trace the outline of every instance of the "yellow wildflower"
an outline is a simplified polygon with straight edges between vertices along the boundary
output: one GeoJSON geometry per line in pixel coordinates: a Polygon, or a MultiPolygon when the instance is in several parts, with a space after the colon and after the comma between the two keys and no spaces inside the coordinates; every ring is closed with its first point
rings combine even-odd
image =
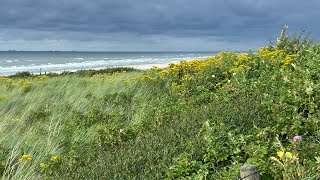
{"type": "Polygon", "coordinates": [[[34,78],[35,79],[40,81],[48,79],[48,76],[46,75],[41,75],[34,78]]]}
{"type": "Polygon", "coordinates": [[[41,162],[40,164],[40,168],[44,168],[45,167],[45,163],[41,162]]]}
{"type": "Polygon", "coordinates": [[[286,152],[285,155],[286,157],[291,158],[293,157],[291,152],[286,152]]]}
{"type": "Polygon", "coordinates": [[[161,73],[162,76],[168,76],[169,74],[168,70],[162,70],[161,73]]]}
{"type": "Polygon", "coordinates": [[[292,55],[288,55],[280,62],[284,64],[284,65],[288,65],[294,62],[295,61],[295,57],[298,55],[294,54],[292,55]]]}
{"type": "Polygon", "coordinates": [[[230,69],[229,72],[230,73],[241,72],[246,71],[250,69],[250,67],[245,65],[240,65],[239,67],[235,67],[230,69]]]}
{"type": "Polygon", "coordinates": [[[264,58],[267,58],[272,60],[272,62],[276,62],[279,57],[281,59],[286,57],[286,53],[282,50],[270,50],[266,47],[263,47],[258,50],[259,55],[264,58]]]}
{"type": "Polygon", "coordinates": [[[6,82],[5,81],[7,82],[12,81],[10,78],[0,77],[0,82],[2,81],[6,82]]]}
{"type": "Polygon", "coordinates": [[[244,53],[240,53],[242,54],[238,54],[238,59],[241,61],[248,61],[249,60],[248,55],[249,54],[244,53]]]}
{"type": "Polygon", "coordinates": [[[23,88],[25,92],[29,91],[31,88],[32,83],[30,82],[24,82],[23,84],[23,88]]]}
{"type": "Polygon", "coordinates": [[[297,176],[300,177],[301,175],[301,173],[298,173],[297,176]]]}
{"type": "Polygon", "coordinates": [[[277,151],[277,155],[281,158],[279,159],[284,159],[284,152],[283,151],[279,151],[278,153],[277,151]]]}
{"type": "Polygon", "coordinates": [[[56,162],[59,160],[59,156],[54,155],[51,157],[51,161],[56,162]]]}
{"type": "Polygon", "coordinates": [[[28,160],[28,161],[32,160],[32,156],[27,154],[25,154],[21,156],[20,161],[24,160],[28,160]]]}

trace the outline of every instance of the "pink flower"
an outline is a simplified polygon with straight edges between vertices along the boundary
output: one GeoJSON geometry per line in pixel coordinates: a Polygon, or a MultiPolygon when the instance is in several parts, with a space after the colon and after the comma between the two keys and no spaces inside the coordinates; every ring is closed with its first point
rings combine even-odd
{"type": "Polygon", "coordinates": [[[299,47],[298,49],[298,44],[294,44],[294,50],[298,51],[299,47]]]}
{"type": "Polygon", "coordinates": [[[297,141],[302,139],[302,136],[298,135],[297,135],[292,138],[294,139],[292,140],[297,141]]]}
{"type": "Polygon", "coordinates": [[[123,133],[124,131],[124,129],[122,127],[120,130],[120,133],[123,133]]]}

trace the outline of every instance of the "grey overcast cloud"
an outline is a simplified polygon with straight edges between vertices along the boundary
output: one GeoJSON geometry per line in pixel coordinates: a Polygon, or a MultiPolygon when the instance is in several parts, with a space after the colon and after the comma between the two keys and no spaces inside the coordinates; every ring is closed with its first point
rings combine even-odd
{"type": "Polygon", "coordinates": [[[276,39],[284,25],[288,25],[291,32],[298,31],[304,29],[311,32],[311,37],[318,41],[320,24],[317,19],[320,15],[320,0],[307,0],[303,1],[293,0],[240,0],[236,1],[226,0],[0,0],[0,50],[63,50],[68,51],[72,50],[83,51],[208,51],[231,50],[241,50],[254,49],[258,47],[268,45],[269,41],[276,39]]]}

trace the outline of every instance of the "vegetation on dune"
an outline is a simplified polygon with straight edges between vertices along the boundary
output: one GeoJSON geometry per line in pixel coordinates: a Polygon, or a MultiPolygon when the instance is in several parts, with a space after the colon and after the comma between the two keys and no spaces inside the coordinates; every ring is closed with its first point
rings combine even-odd
{"type": "Polygon", "coordinates": [[[166,69],[155,68],[143,72],[139,71],[119,70],[84,71],[70,74],[33,76],[23,73],[10,77],[0,77],[0,175],[5,179],[105,179],[234,179],[238,176],[240,167],[244,164],[255,164],[259,166],[263,179],[320,179],[320,173],[320,102],[319,86],[320,76],[320,44],[312,45],[309,37],[286,35],[286,26],[275,45],[261,48],[254,52],[243,53],[223,52],[204,60],[182,61],[177,64],[172,64],[166,69]]]}
{"type": "MultiPolygon", "coordinates": [[[[82,77],[87,76],[93,76],[99,74],[112,74],[120,72],[128,72],[139,71],[139,70],[129,67],[108,67],[104,69],[93,70],[95,69],[89,69],[74,71],[76,72],[70,71],[62,71],[61,73],[49,72],[48,73],[46,72],[41,74],[40,75],[44,75],[52,77],[56,76],[71,75],[77,75],[82,77]]],[[[28,71],[24,71],[11,75],[10,75],[7,77],[14,78],[19,78],[38,77],[39,75],[39,74],[34,74],[28,71]]]]}

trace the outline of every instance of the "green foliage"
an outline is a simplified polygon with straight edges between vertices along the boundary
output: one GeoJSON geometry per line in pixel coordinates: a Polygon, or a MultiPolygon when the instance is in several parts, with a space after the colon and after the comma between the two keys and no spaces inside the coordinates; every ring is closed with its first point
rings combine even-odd
{"type": "Polygon", "coordinates": [[[0,144],[0,176],[2,176],[5,169],[6,163],[5,165],[7,157],[9,153],[9,150],[2,146],[4,145],[0,144]]]}
{"type": "Polygon", "coordinates": [[[308,36],[287,36],[285,27],[275,46],[264,47],[255,52],[250,51],[246,53],[222,52],[205,60],[183,61],[177,64],[172,64],[166,69],[153,68],[144,72],[123,68],[96,70],[88,70],[58,74],[49,74],[45,76],[28,76],[0,77],[0,153],[0,174],[3,179],[163,179],[234,179],[238,176],[240,167],[245,164],[258,164],[263,179],[319,179],[320,147],[320,113],[320,68],[320,44],[311,45],[308,36]],[[302,139],[292,140],[297,135],[301,135],[302,139]]]}
{"type": "Polygon", "coordinates": [[[23,72],[19,72],[13,75],[8,76],[10,77],[15,78],[25,78],[33,76],[31,72],[27,71],[21,71],[23,72]]]}
{"type": "Polygon", "coordinates": [[[304,29],[300,33],[295,33],[289,36],[287,33],[288,26],[285,25],[281,33],[279,38],[277,38],[276,47],[278,49],[284,50],[286,53],[291,54],[296,53],[300,50],[302,49],[306,49],[310,48],[312,44],[312,39],[309,37],[310,33],[306,34],[304,29]]]}
{"type": "Polygon", "coordinates": [[[74,72],[70,71],[63,71],[63,72],[59,74],[54,73],[50,73],[47,75],[52,76],[56,76],[73,75],[77,75],[83,77],[91,77],[95,75],[108,74],[120,73],[125,72],[129,72],[138,71],[138,70],[133,68],[127,67],[108,67],[104,69],[99,69],[97,70],[93,69],[79,70],[74,72]]]}

